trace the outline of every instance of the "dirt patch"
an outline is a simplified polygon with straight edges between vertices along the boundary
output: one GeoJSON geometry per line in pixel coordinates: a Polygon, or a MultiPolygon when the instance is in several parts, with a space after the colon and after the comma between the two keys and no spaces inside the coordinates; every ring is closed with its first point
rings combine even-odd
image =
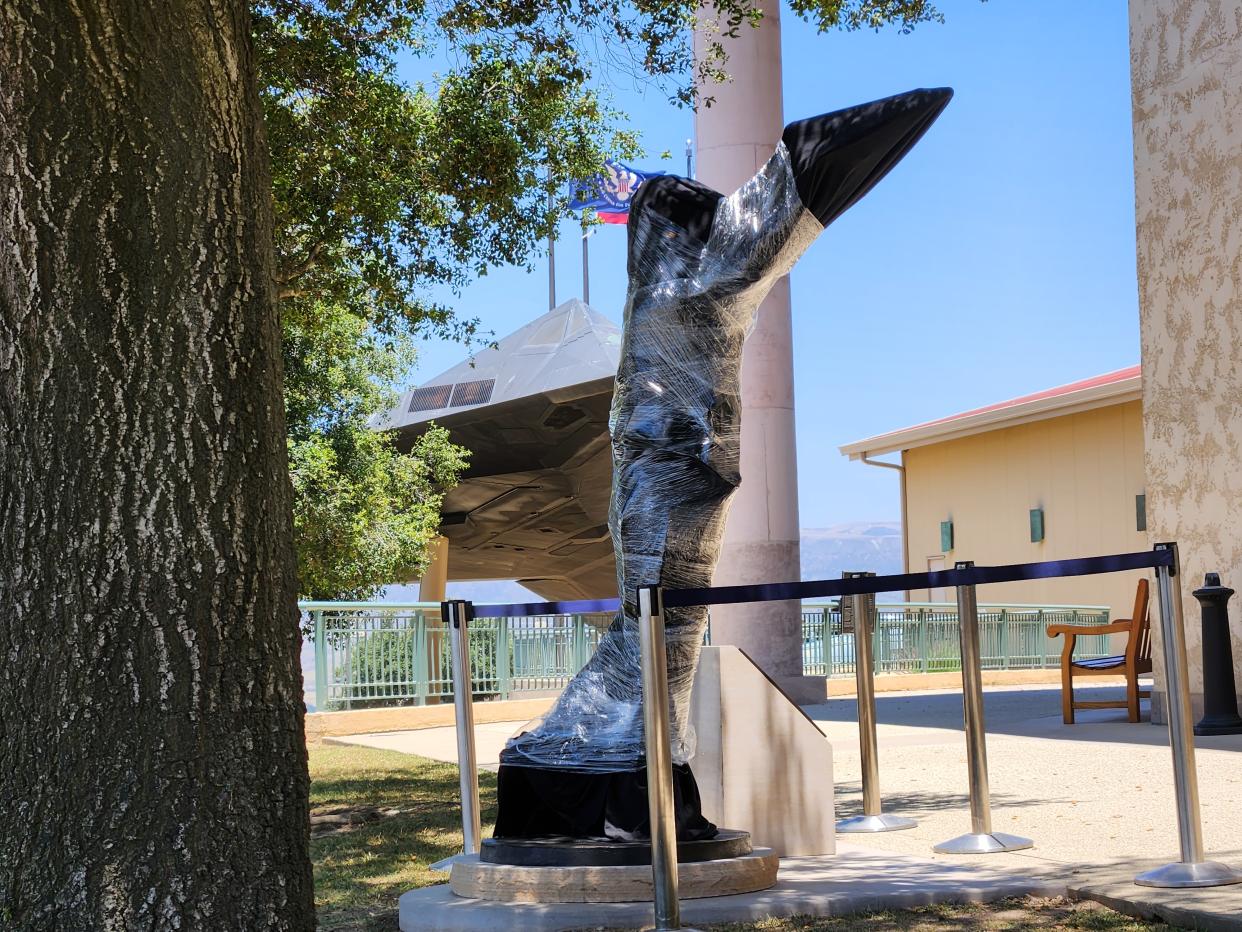
{"type": "Polygon", "coordinates": [[[1055,898],[1026,897],[989,904],[949,904],[831,918],[798,917],[766,920],[755,923],[714,925],[709,927],[714,932],[881,932],[945,932],[949,930],[969,930],[981,932],[1020,932],[1024,930],[1042,930],[1046,932],[1159,932],[1172,929],[1167,925],[1130,918],[1092,902],[1055,898]]]}

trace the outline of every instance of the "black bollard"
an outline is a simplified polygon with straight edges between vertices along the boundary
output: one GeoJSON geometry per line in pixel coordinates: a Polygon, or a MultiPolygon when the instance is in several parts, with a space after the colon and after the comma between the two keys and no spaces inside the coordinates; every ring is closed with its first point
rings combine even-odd
{"type": "Polygon", "coordinates": [[[1221,585],[1218,573],[1207,573],[1204,587],[1192,592],[1201,605],[1204,696],[1204,715],[1194,728],[1195,735],[1218,735],[1242,733],[1242,716],[1239,716],[1234,675],[1227,603],[1234,594],[1234,590],[1221,585]]]}

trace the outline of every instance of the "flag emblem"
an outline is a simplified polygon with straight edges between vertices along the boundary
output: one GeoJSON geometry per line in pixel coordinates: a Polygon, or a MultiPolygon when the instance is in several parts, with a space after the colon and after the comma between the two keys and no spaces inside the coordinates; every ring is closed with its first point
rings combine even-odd
{"type": "Polygon", "coordinates": [[[666,173],[643,171],[610,159],[605,162],[604,171],[588,181],[570,184],[570,208],[576,210],[593,209],[603,222],[622,224],[627,222],[630,203],[639,186],[648,179],[666,173]]]}

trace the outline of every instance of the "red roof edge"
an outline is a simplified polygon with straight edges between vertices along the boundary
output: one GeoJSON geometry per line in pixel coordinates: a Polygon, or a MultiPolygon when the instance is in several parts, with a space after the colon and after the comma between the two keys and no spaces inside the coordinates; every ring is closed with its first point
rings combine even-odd
{"type": "Polygon", "coordinates": [[[1123,369],[1000,402],[904,428],[902,432],[951,422],[1028,403],[1071,394],[1075,392],[1128,380],[1140,376],[1141,365],[1134,365],[1123,369]]]}

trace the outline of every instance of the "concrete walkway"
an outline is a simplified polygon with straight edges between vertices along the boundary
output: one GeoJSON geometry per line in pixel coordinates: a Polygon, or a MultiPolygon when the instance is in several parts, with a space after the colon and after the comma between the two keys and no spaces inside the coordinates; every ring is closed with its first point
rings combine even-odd
{"type": "MultiPolygon", "coordinates": [[[[413,754],[439,761],[457,763],[456,730],[454,726],[414,730],[325,738],[323,743],[339,745],[356,745],[413,754]]],[[[525,723],[506,722],[475,724],[476,756],[479,769],[495,772],[499,766],[499,755],[507,740],[525,723]]]]}
{"type": "MultiPolygon", "coordinates": [[[[1242,885],[1198,891],[1145,889],[1131,882],[1138,872],[1179,858],[1171,755],[1166,727],[1128,723],[1123,710],[1080,710],[1078,724],[1069,727],[1061,722],[1059,689],[1034,687],[990,690],[984,693],[993,829],[1033,838],[1034,849],[983,857],[990,866],[1062,880],[1072,893],[1135,915],[1201,928],[1242,932],[1242,885]]],[[[840,838],[865,847],[960,865],[964,858],[934,854],[931,846],[970,830],[965,748],[960,692],[880,695],[877,699],[881,784],[886,811],[913,816],[920,824],[912,831],[840,838]]],[[[1242,736],[1195,739],[1206,856],[1242,869],[1242,736]]],[[[862,806],[855,701],[843,699],[807,708],[833,743],[838,817],[856,814],[862,806]]],[[[1121,696],[1120,688],[1092,689],[1094,699],[1121,696]]]]}
{"type": "MultiPolygon", "coordinates": [[[[913,831],[838,837],[859,850],[905,856],[892,864],[918,867],[918,876],[926,880],[936,864],[953,876],[958,869],[1000,871],[1010,877],[1077,890],[1119,908],[1131,902],[1133,912],[1186,922],[1176,910],[1196,901],[1204,927],[1242,929],[1242,886],[1220,888],[1191,897],[1183,891],[1153,891],[1127,882],[1138,870],[1179,857],[1170,750],[1165,727],[1126,723],[1123,710],[1080,711],[1080,724],[1065,727],[1060,718],[1059,689],[1036,686],[988,689],[984,697],[994,829],[1033,838],[1036,847],[1027,851],[969,858],[935,855],[932,845],[969,831],[967,773],[959,691],[881,694],[877,699],[881,784],[886,811],[911,816],[920,822],[913,831]]],[[[1197,739],[1197,761],[1207,857],[1242,867],[1242,736],[1197,739]]],[[[806,707],[833,744],[837,817],[859,813],[861,796],[856,707],[852,697],[806,707]]],[[[398,750],[448,761],[456,761],[454,729],[442,728],[335,740],[398,750]]],[[[481,766],[495,769],[503,743],[522,723],[479,725],[476,742],[481,766]]],[[[1121,694],[1117,688],[1103,687],[1093,698],[1121,694]]]]}
{"type": "MultiPolygon", "coordinates": [[[[1061,722],[1058,689],[1020,688],[985,692],[985,715],[994,829],[1033,838],[1034,850],[990,857],[995,864],[1023,865],[1033,860],[1078,866],[1153,858],[1176,860],[1178,847],[1171,755],[1165,727],[1127,723],[1123,710],[1080,711],[1078,724],[1069,727],[1061,722]]],[[[960,693],[936,692],[878,697],[881,788],[887,810],[920,820],[916,830],[855,838],[860,845],[930,857],[932,845],[969,830],[967,773],[960,693]]],[[[1214,857],[1242,862],[1242,736],[1197,739],[1197,755],[1205,846],[1214,857]]],[[[857,813],[862,802],[855,701],[845,699],[806,709],[833,741],[837,812],[842,817],[857,813]]]]}

